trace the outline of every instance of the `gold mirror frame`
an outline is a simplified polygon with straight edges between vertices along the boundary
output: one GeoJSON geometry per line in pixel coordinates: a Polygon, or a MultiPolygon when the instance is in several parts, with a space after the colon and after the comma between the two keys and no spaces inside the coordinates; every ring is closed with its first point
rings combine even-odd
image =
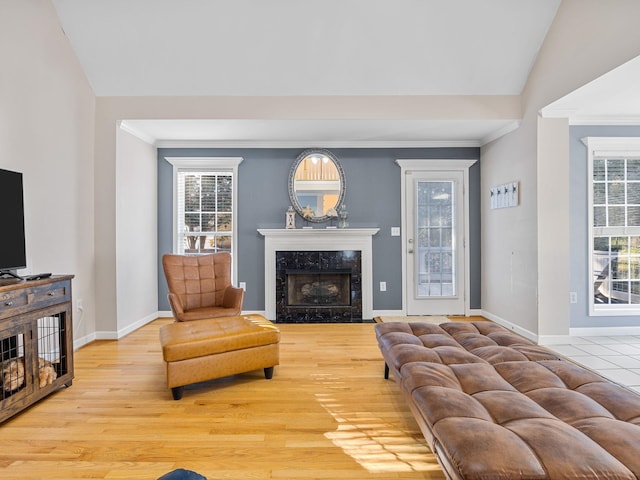
{"type": "Polygon", "coordinates": [[[326,149],[309,149],[304,151],[298,156],[291,169],[289,177],[289,194],[292,205],[296,212],[306,220],[316,223],[326,222],[336,217],[338,211],[344,200],[345,190],[346,185],[344,172],[336,157],[326,149]]]}

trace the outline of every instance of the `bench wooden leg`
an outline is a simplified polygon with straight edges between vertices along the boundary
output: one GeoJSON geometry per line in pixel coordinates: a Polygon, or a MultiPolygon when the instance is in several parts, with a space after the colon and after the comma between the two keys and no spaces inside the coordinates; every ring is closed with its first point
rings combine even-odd
{"type": "Polygon", "coordinates": [[[273,366],[271,367],[264,368],[264,372],[266,380],[267,379],[271,379],[273,376],[274,371],[274,367],[273,366]]]}
{"type": "Polygon", "coordinates": [[[182,398],[183,392],[184,387],[180,386],[181,387],[175,387],[171,388],[172,393],[174,401],[175,400],[179,400],[182,398]]]}

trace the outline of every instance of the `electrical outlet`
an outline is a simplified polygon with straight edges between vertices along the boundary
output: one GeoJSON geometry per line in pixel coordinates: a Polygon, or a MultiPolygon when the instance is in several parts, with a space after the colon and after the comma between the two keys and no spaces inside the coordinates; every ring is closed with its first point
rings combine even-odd
{"type": "Polygon", "coordinates": [[[81,299],[77,299],[76,302],[76,312],[81,312],[84,310],[83,305],[83,300],[81,299]]]}
{"type": "Polygon", "coordinates": [[[577,292],[570,292],[570,303],[572,304],[576,304],[578,303],[577,296],[577,292]]]}
{"type": "Polygon", "coordinates": [[[246,282],[239,282],[239,288],[243,289],[246,293],[246,282]]]}
{"type": "Polygon", "coordinates": [[[386,282],[382,281],[380,283],[380,291],[383,292],[387,290],[386,282]]]}

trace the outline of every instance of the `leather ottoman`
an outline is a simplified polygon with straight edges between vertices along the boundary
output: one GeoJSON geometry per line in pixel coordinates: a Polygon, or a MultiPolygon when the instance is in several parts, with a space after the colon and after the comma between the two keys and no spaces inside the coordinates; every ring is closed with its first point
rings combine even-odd
{"type": "Polygon", "coordinates": [[[160,338],[167,374],[167,387],[172,389],[173,398],[178,401],[182,396],[184,386],[190,384],[263,368],[267,379],[272,378],[274,366],[279,364],[279,349],[280,331],[274,324],[260,315],[246,315],[214,318],[188,322],[177,322],[162,326],[160,330],[160,338]]]}

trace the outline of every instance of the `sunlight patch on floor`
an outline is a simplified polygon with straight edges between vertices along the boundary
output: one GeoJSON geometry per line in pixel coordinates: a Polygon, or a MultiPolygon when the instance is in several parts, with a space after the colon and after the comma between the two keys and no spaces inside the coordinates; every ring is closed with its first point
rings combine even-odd
{"type": "MultiPolygon", "coordinates": [[[[339,424],[335,431],[327,432],[323,435],[370,472],[378,473],[389,472],[434,472],[434,478],[444,478],[442,470],[421,434],[414,435],[398,428],[386,419],[366,410],[366,406],[345,404],[344,399],[336,398],[334,393],[317,393],[316,398],[319,403],[339,424]]],[[[333,381],[334,388],[342,389],[348,386],[341,381],[333,381]]],[[[325,384],[332,383],[323,375],[321,381],[325,384]]]]}

